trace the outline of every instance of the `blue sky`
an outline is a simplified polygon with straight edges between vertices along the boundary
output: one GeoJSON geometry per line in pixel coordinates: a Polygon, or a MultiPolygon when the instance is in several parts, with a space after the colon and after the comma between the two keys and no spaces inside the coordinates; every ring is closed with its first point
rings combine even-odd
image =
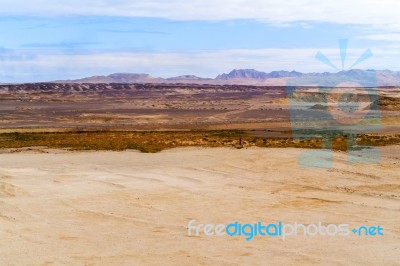
{"type": "Polygon", "coordinates": [[[76,0],[60,1],[41,0],[19,1],[2,0],[0,4],[0,82],[21,82],[79,78],[92,75],[103,75],[118,72],[145,73],[163,77],[191,74],[207,77],[212,77],[235,68],[253,68],[264,71],[281,70],[294,70],[306,72],[335,71],[314,59],[316,52],[321,51],[339,66],[338,39],[349,39],[348,67],[369,47],[375,55],[357,67],[399,70],[398,64],[400,57],[400,24],[393,9],[400,6],[396,1],[353,1],[353,5],[362,7],[350,7],[347,1],[340,0],[321,2],[310,0],[301,0],[278,4],[272,1],[222,0],[218,1],[142,0],[97,1],[87,0],[85,6],[76,0]]]}

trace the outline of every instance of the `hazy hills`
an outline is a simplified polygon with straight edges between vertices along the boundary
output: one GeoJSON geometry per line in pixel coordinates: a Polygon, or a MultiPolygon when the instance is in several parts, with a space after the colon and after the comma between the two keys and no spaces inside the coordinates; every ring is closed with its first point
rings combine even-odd
{"type": "Polygon", "coordinates": [[[54,82],[59,83],[172,83],[195,84],[215,84],[222,85],[226,84],[251,85],[282,86],[291,85],[310,85],[331,86],[340,83],[344,83],[344,86],[352,86],[359,83],[363,86],[400,86],[400,72],[385,70],[376,71],[372,70],[350,70],[333,73],[326,72],[322,73],[303,73],[295,71],[273,71],[268,73],[251,69],[235,69],[230,72],[221,74],[214,78],[204,78],[192,75],[184,75],[175,77],[165,78],[154,77],[148,74],[122,73],[117,73],[106,76],[95,76],[72,80],[59,80],[54,82]]]}
{"type": "Polygon", "coordinates": [[[275,71],[268,73],[259,71],[252,69],[235,69],[230,72],[231,73],[225,74],[225,73],[217,76],[216,79],[219,80],[226,80],[238,78],[253,79],[258,79],[262,80],[274,78],[300,77],[304,74],[294,71],[289,72],[287,71],[275,71]]]}

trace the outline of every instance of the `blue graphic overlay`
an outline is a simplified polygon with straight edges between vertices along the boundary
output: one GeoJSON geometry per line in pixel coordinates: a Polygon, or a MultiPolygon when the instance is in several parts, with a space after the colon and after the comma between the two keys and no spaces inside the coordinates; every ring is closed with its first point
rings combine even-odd
{"type": "MultiPolygon", "coordinates": [[[[351,69],[333,74],[328,73],[323,77],[312,77],[308,79],[300,78],[292,78],[287,81],[287,91],[292,133],[295,140],[313,139],[318,137],[322,139],[322,149],[304,152],[299,159],[300,166],[308,168],[332,168],[332,148],[333,140],[338,137],[344,137],[347,141],[348,161],[354,163],[368,163],[377,162],[381,159],[379,151],[369,146],[362,146],[357,144],[357,134],[379,131],[382,126],[376,72],[372,70],[351,69]]],[[[346,63],[348,40],[339,40],[339,46],[342,69],[344,70],[346,63]]],[[[338,69],[327,56],[318,50],[316,59],[338,71],[338,69]]],[[[351,66],[355,66],[372,56],[371,50],[367,49],[351,66]]]]}

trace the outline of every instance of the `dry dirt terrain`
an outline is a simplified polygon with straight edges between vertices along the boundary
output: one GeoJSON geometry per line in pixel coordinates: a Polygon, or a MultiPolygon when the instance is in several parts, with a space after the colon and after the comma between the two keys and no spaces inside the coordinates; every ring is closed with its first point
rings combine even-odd
{"type": "Polygon", "coordinates": [[[113,152],[69,152],[57,150],[46,150],[42,153],[27,151],[18,154],[0,153],[0,265],[398,265],[400,258],[400,167],[399,158],[400,146],[381,147],[382,161],[374,164],[349,164],[345,153],[335,151],[333,168],[323,169],[299,168],[298,157],[303,149],[250,148],[237,150],[232,148],[179,148],[146,155],[135,151],[113,152]],[[385,229],[383,236],[302,236],[294,236],[286,239],[257,236],[249,242],[242,237],[188,236],[187,226],[190,219],[200,223],[225,224],[236,221],[244,223],[265,222],[341,224],[375,226],[379,225],[385,229]]]}
{"type": "Polygon", "coordinates": [[[283,86],[211,85],[165,84],[70,84],[36,83],[34,84],[0,85],[0,130],[27,129],[80,129],[165,130],[198,129],[269,129],[286,130],[291,127],[290,122],[300,117],[293,117],[294,113],[316,123],[333,120],[325,109],[329,108],[331,114],[342,104],[350,105],[353,101],[361,109],[369,111],[368,118],[379,118],[384,130],[400,131],[400,87],[385,87],[378,90],[379,99],[370,99],[373,93],[359,88],[343,88],[327,93],[322,89],[299,87],[293,95],[288,96],[290,88],[283,86]],[[345,99],[333,96],[353,93],[354,97],[345,99]]]}
{"type": "Polygon", "coordinates": [[[0,239],[0,265],[399,265],[400,253],[400,88],[396,87],[369,88],[365,89],[350,87],[332,88],[228,85],[176,84],[89,84],[37,83],[29,84],[0,85],[0,239]],[[314,224],[347,224],[352,228],[381,226],[384,235],[315,236],[271,237],[256,236],[249,242],[242,236],[222,236],[188,235],[188,223],[192,219],[197,224],[257,223],[314,224]],[[322,148],[334,149],[334,162],[332,168],[302,168],[299,163],[303,152],[322,148]],[[374,163],[350,163],[346,151],[355,154],[368,150],[364,146],[374,146],[381,150],[382,159],[374,163]]]}

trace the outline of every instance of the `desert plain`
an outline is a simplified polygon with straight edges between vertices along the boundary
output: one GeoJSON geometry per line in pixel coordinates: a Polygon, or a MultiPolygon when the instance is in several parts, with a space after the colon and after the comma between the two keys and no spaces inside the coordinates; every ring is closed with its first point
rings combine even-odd
{"type": "Polygon", "coordinates": [[[298,156],[306,150],[291,148],[181,148],[146,154],[131,150],[120,152],[105,151],[89,152],[75,152],[42,149],[0,154],[0,265],[398,265],[400,250],[400,212],[399,145],[380,148],[383,160],[376,164],[350,164],[345,152],[334,152],[334,167],[325,169],[301,168],[298,163],[298,156]],[[267,222],[341,224],[374,226],[379,225],[384,228],[384,236],[293,236],[286,239],[256,236],[249,242],[243,237],[188,235],[187,225],[191,219],[199,223],[227,223],[237,221],[244,223],[267,222]]]}
{"type": "Polygon", "coordinates": [[[289,102],[285,88],[275,87],[189,85],[64,84],[27,84],[23,85],[2,85],[1,95],[0,170],[0,265],[397,265],[400,260],[400,109],[399,88],[382,88],[376,101],[368,101],[367,96],[353,87],[355,99],[344,99],[342,103],[360,102],[363,110],[371,110],[365,121],[372,129],[353,132],[341,128],[338,132],[332,131],[335,122],[324,116],[327,108],[340,108],[332,102],[326,102],[326,95],[311,88],[303,88],[295,94],[295,102],[289,102]],[[242,223],[273,222],[312,224],[349,224],[350,228],[363,225],[383,227],[383,235],[316,236],[268,237],[255,236],[250,242],[243,237],[188,235],[188,224],[193,219],[196,223],[225,224],[237,221],[242,223]],[[301,154],[315,148],[321,149],[325,126],[334,133],[334,146],[322,153],[333,152],[332,168],[308,168],[300,163],[301,154]],[[380,159],[374,162],[351,162],[349,151],[371,151],[371,145],[380,151],[380,159]],[[347,141],[352,135],[355,141],[350,145],[347,141]],[[293,121],[293,111],[298,117],[293,121]]]}

